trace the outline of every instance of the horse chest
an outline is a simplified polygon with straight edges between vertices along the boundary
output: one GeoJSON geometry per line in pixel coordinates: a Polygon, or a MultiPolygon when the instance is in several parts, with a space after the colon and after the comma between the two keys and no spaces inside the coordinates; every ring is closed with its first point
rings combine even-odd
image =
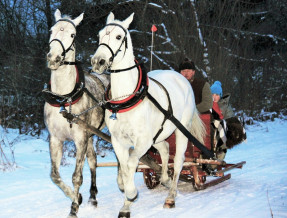
{"type": "Polygon", "coordinates": [[[125,144],[132,144],[136,141],[138,136],[145,133],[144,129],[147,128],[144,126],[146,126],[144,122],[142,122],[137,118],[132,118],[134,117],[130,114],[120,114],[116,115],[118,116],[117,120],[111,120],[109,117],[111,113],[107,113],[106,116],[106,123],[110,132],[112,136],[116,138],[120,143],[125,144]]]}
{"type": "Polygon", "coordinates": [[[45,123],[48,129],[50,134],[62,140],[74,140],[74,139],[79,131],[79,127],[75,124],[73,124],[71,129],[69,122],[59,113],[59,108],[57,107],[53,107],[46,103],[44,109],[45,123]]]}

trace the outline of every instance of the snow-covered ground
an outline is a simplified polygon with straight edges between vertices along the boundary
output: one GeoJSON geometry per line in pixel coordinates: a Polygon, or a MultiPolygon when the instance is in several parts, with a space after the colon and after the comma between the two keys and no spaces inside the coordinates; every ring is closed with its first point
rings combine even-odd
{"type": "MultiPolygon", "coordinates": [[[[167,218],[182,217],[229,217],[258,217],[263,218],[272,217],[271,212],[275,218],[287,217],[287,121],[276,119],[275,122],[263,122],[247,127],[248,141],[228,151],[226,161],[234,163],[242,161],[248,162],[242,169],[231,170],[232,178],[220,184],[202,191],[194,191],[191,185],[180,181],[176,200],[176,207],[172,209],[164,209],[163,204],[168,192],[166,188],[160,186],[152,190],[147,189],[143,180],[142,173],[137,173],[135,177],[137,187],[139,191],[139,199],[131,206],[131,216],[135,218],[144,217],[163,217],[167,218]]],[[[0,126],[0,144],[2,139],[11,141],[17,138],[14,142],[15,159],[18,167],[14,170],[4,172],[0,171],[0,218],[18,217],[22,218],[45,217],[55,217],[59,218],[65,217],[69,214],[71,202],[52,182],[49,176],[50,170],[50,163],[47,136],[43,134],[40,138],[22,135],[18,135],[16,130],[9,129],[8,133],[4,133],[0,126]]],[[[90,181],[90,172],[87,164],[85,164],[84,173],[84,180],[81,190],[83,197],[83,203],[79,208],[78,218],[97,217],[116,218],[123,203],[124,195],[117,189],[116,178],[117,168],[109,167],[97,169],[98,201],[98,207],[95,208],[88,204],[90,181]]],[[[61,167],[61,174],[64,181],[71,185],[71,180],[74,164],[61,167]]],[[[98,157],[98,162],[106,162],[115,161],[114,153],[109,153],[105,158],[98,157]]]]}

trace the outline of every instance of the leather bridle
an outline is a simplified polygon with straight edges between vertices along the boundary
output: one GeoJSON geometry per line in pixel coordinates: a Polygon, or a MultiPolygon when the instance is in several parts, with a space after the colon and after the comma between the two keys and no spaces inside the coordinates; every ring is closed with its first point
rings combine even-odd
{"type": "MultiPolygon", "coordinates": [[[[61,46],[63,51],[61,54],[62,57],[63,55],[63,59],[60,65],[64,65],[62,64],[69,65],[74,65],[77,63],[75,62],[69,62],[65,61],[66,53],[71,50],[73,50],[73,48],[72,48],[74,45],[75,35],[70,37],[74,38],[73,39],[73,40],[70,46],[66,49],[65,48],[61,40],[57,39],[54,39],[50,41],[49,45],[54,41],[58,42],[61,46]]],[[[64,19],[60,19],[55,23],[61,22],[59,21],[63,21],[71,23],[74,27],[76,30],[76,27],[74,23],[71,20],[67,19],[66,19],[62,18],[64,19]]]]}
{"type": "MultiPolygon", "coordinates": [[[[125,42],[125,46],[124,55],[125,55],[127,47],[128,49],[127,38],[127,31],[124,27],[119,24],[115,23],[110,23],[105,26],[115,26],[119,27],[124,31],[125,35],[118,49],[117,49],[115,53],[110,46],[108,44],[104,43],[100,43],[99,46],[103,46],[107,47],[111,54],[112,55],[109,60],[110,62],[108,69],[109,69],[111,73],[116,73],[112,71],[116,71],[119,72],[124,71],[128,69],[116,70],[110,70],[110,68],[112,64],[114,59],[121,50],[121,48],[125,42]]],[[[138,65],[136,65],[131,68],[131,69],[137,66],[138,65]]]]}

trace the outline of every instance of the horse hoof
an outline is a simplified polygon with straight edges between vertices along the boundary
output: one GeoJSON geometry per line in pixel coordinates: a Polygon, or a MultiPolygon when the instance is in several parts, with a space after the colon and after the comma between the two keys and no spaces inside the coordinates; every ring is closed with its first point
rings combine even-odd
{"type": "Polygon", "coordinates": [[[119,188],[119,190],[123,193],[124,193],[124,189],[119,188]]]}
{"type": "Polygon", "coordinates": [[[134,202],[138,197],[138,190],[135,196],[136,197],[130,198],[127,197],[127,200],[131,202],[134,202]]]}
{"type": "Polygon", "coordinates": [[[118,218],[130,218],[130,212],[120,212],[118,216],[118,218]]]}
{"type": "Polygon", "coordinates": [[[74,202],[73,202],[71,206],[71,210],[69,216],[69,218],[72,218],[73,216],[73,218],[77,217],[77,213],[79,208],[79,205],[74,202]]]}
{"type": "Polygon", "coordinates": [[[164,206],[162,207],[167,208],[174,208],[175,206],[175,201],[173,200],[166,200],[164,206]]]}
{"type": "Polygon", "coordinates": [[[68,217],[69,218],[77,218],[77,217],[76,213],[71,211],[68,217]]]}
{"type": "Polygon", "coordinates": [[[97,200],[94,198],[90,198],[88,202],[90,204],[96,207],[97,207],[97,200]]]}

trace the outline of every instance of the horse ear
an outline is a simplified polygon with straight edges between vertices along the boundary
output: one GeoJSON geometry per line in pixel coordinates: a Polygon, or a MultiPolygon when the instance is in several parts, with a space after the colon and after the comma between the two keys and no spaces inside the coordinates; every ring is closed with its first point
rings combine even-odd
{"type": "Polygon", "coordinates": [[[57,22],[60,18],[61,20],[61,13],[59,9],[57,9],[54,14],[55,19],[57,22]]]}
{"type": "Polygon", "coordinates": [[[114,15],[111,11],[109,15],[108,15],[106,24],[111,23],[113,20],[114,22],[114,15]]]}
{"type": "Polygon", "coordinates": [[[123,24],[123,28],[124,26],[127,30],[129,26],[133,20],[134,14],[133,12],[125,21],[124,19],[122,26],[123,24]]]}
{"type": "Polygon", "coordinates": [[[78,26],[83,19],[84,15],[84,13],[82,13],[82,14],[77,17],[78,18],[73,19],[73,24],[74,22],[75,26],[78,26]]]}

